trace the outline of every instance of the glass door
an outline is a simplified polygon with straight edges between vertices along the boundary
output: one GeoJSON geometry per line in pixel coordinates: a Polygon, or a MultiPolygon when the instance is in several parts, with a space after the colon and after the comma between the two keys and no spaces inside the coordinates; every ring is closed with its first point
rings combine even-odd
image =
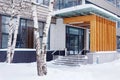
{"type": "Polygon", "coordinates": [[[69,38],[69,46],[70,50],[69,48],[70,52],[71,50],[70,54],[77,54],[79,49],[79,36],[77,35],[70,35],[69,38]]]}
{"type": "Polygon", "coordinates": [[[84,30],[80,28],[76,28],[68,26],[66,28],[66,47],[68,51],[69,54],[79,54],[79,50],[80,52],[84,47],[84,30]]]}

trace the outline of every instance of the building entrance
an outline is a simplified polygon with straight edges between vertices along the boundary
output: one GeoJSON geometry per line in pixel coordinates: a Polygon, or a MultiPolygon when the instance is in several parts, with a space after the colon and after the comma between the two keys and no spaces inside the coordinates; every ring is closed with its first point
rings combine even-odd
{"type": "Polygon", "coordinates": [[[66,47],[70,55],[71,54],[78,54],[84,47],[84,29],[71,27],[69,26],[67,26],[66,29],[66,47]]]}

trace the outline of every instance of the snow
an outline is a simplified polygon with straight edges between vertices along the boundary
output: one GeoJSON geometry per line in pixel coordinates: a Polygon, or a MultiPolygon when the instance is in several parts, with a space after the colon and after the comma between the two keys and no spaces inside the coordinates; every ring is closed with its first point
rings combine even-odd
{"type": "Polygon", "coordinates": [[[0,63],[0,80],[120,80],[120,60],[117,60],[109,63],[99,64],[94,64],[82,65],[79,67],[80,66],[74,67],[73,67],[57,65],[52,64],[52,62],[49,62],[47,63],[48,67],[48,72],[47,76],[40,77],[35,73],[37,73],[36,68],[36,63],[13,63],[15,64],[0,63]]]}

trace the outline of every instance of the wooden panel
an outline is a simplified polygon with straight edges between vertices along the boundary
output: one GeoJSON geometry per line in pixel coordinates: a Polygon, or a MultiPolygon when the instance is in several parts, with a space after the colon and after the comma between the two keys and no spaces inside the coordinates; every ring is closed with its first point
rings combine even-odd
{"type": "Polygon", "coordinates": [[[99,17],[96,17],[96,32],[97,30],[96,34],[98,37],[99,38],[96,38],[96,44],[97,42],[96,47],[96,51],[99,51],[99,47],[100,46],[99,42],[100,44],[99,37],[98,34],[99,36],[99,26],[100,28],[99,23],[99,17]]]}
{"type": "Polygon", "coordinates": [[[96,20],[92,21],[90,23],[90,49],[92,52],[97,49],[96,44],[96,31],[97,33],[96,28],[97,30],[96,24],[96,20]]]}
{"type": "Polygon", "coordinates": [[[95,19],[95,15],[89,15],[85,16],[80,16],[67,18],[64,18],[64,23],[67,24],[77,23],[81,23],[85,22],[92,21],[95,19]]]}
{"type": "Polygon", "coordinates": [[[91,37],[90,40],[90,45],[91,43],[90,49],[92,52],[101,51],[115,51],[116,49],[116,23],[112,21],[106,19],[98,16],[96,16],[96,19],[93,19],[97,21],[91,21],[90,24],[90,29],[91,33],[90,31],[91,36],[89,37],[91,37]]]}

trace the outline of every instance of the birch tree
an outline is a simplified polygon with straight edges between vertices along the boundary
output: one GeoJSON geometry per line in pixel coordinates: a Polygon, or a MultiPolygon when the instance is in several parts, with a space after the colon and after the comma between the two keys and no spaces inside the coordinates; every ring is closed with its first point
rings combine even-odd
{"type": "Polygon", "coordinates": [[[11,5],[10,8],[11,6],[11,12],[12,12],[9,24],[9,30],[8,43],[7,57],[7,63],[11,63],[13,60],[15,49],[17,37],[19,24],[20,18],[20,13],[22,9],[22,6],[23,0],[15,1],[17,0],[12,0],[10,1],[11,5]],[[15,19],[16,16],[16,21],[15,19]],[[17,10],[16,8],[17,6],[17,10]]]}
{"type": "Polygon", "coordinates": [[[47,70],[46,59],[46,48],[47,44],[48,32],[50,26],[53,9],[53,6],[54,0],[50,0],[49,5],[49,12],[46,19],[46,23],[43,31],[43,36],[42,41],[41,41],[40,40],[39,29],[38,25],[37,10],[37,6],[35,2],[35,0],[34,0],[32,10],[33,10],[33,14],[34,28],[34,36],[35,40],[36,52],[37,66],[37,71],[39,76],[42,76],[47,74],[47,70]],[[41,44],[43,45],[41,46],[40,44],[41,44]],[[43,43],[39,43],[41,42],[42,42],[43,43]]]}
{"type": "Polygon", "coordinates": [[[3,0],[5,1],[0,0],[1,4],[2,4],[4,5],[0,5],[1,9],[3,10],[3,14],[9,14],[10,15],[10,19],[8,23],[9,28],[8,29],[9,32],[8,37],[8,43],[7,47],[8,45],[7,49],[8,47],[7,52],[7,58],[6,62],[9,63],[11,63],[13,59],[14,53],[15,48],[16,44],[17,37],[19,24],[20,19],[20,15],[22,8],[25,8],[22,6],[23,0],[3,0]]]}

